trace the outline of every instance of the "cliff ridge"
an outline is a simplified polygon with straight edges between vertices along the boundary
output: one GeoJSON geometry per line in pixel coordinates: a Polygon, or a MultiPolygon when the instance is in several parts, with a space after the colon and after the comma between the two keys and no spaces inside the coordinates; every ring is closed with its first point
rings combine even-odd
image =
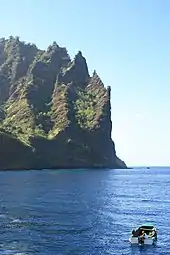
{"type": "Polygon", "coordinates": [[[55,41],[45,50],[40,50],[33,44],[23,42],[17,37],[10,37],[7,39],[3,38],[0,39],[0,169],[30,169],[53,168],[126,168],[125,163],[117,158],[114,143],[111,138],[112,123],[111,118],[110,87],[105,88],[103,83],[95,70],[90,77],[86,61],[80,50],[72,61],[66,48],[58,46],[55,41]]]}

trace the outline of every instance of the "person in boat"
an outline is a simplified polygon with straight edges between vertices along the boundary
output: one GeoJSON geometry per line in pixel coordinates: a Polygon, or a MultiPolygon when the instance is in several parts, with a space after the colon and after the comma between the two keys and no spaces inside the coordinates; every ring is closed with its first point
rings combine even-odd
{"type": "Polygon", "coordinates": [[[141,230],[140,229],[134,230],[133,228],[132,232],[132,236],[135,237],[139,237],[141,234],[141,230]]]}
{"type": "Polygon", "coordinates": [[[141,237],[148,238],[148,237],[144,230],[143,229],[141,237]]]}
{"type": "Polygon", "coordinates": [[[132,236],[135,236],[136,231],[133,229],[132,232],[132,236]]]}
{"type": "Polygon", "coordinates": [[[138,238],[138,242],[142,244],[143,244],[145,239],[149,237],[147,235],[144,231],[143,229],[142,233],[138,238]]]}
{"type": "Polygon", "coordinates": [[[150,239],[151,238],[156,236],[156,232],[155,227],[153,230],[149,235],[150,239]]]}

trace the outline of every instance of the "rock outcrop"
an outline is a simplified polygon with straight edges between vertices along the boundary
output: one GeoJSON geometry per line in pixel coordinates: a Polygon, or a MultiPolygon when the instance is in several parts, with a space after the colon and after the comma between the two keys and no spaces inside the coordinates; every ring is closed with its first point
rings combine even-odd
{"type": "Polygon", "coordinates": [[[59,168],[126,168],[125,163],[117,158],[114,143],[111,138],[112,123],[111,120],[110,87],[105,88],[100,78],[95,71],[90,78],[86,61],[81,52],[79,52],[72,61],[65,48],[59,47],[55,41],[46,51],[40,50],[34,45],[21,42],[18,37],[15,38],[11,36],[8,40],[3,38],[0,41],[0,169],[26,169],[59,168]]]}

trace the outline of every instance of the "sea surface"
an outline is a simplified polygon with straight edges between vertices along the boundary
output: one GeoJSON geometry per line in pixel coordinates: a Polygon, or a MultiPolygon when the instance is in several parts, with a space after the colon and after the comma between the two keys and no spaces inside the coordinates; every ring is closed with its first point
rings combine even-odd
{"type": "Polygon", "coordinates": [[[120,170],[63,170],[21,171],[4,171],[0,172],[0,254],[10,254],[25,255],[23,254],[58,255],[105,255],[110,254],[117,255],[121,254],[133,255],[131,254],[140,255],[170,254],[170,168],[152,168],[148,169],[141,168],[120,170]],[[154,223],[158,230],[158,240],[157,245],[140,247],[136,245],[130,245],[128,241],[132,228],[146,222],[154,223]]]}

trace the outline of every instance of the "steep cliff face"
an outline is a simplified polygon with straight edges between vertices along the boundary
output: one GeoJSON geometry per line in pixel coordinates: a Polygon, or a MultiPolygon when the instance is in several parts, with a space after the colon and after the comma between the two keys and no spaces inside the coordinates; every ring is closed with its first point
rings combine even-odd
{"type": "Polygon", "coordinates": [[[21,168],[71,168],[98,167],[123,168],[127,166],[116,156],[114,143],[111,138],[111,131],[112,127],[111,118],[110,91],[110,86],[106,89],[96,72],[90,77],[86,61],[81,52],[79,52],[72,61],[67,52],[66,48],[59,47],[55,42],[45,51],[40,50],[34,45],[22,42],[17,38],[11,37],[8,39],[0,39],[0,131],[0,168],[6,169],[21,168]]]}

